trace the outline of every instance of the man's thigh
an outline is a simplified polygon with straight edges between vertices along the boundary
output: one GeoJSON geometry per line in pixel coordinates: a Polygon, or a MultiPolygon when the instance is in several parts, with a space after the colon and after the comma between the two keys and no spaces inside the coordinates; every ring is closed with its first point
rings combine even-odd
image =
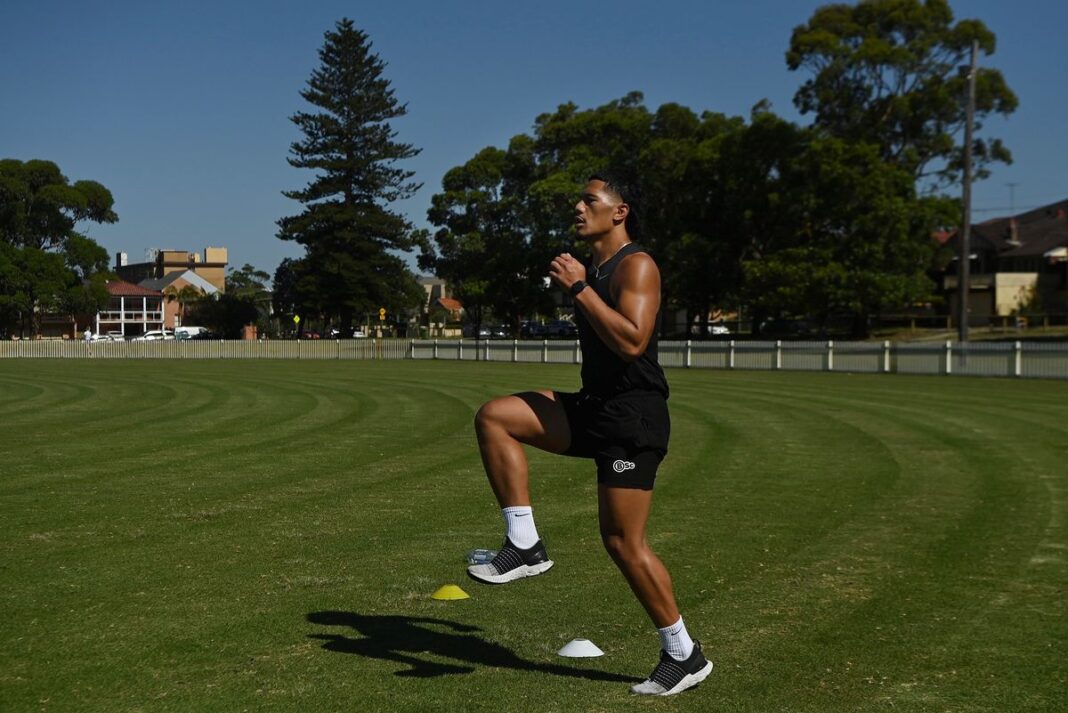
{"type": "Polygon", "coordinates": [[[544,390],[523,392],[496,399],[482,408],[489,409],[493,419],[502,424],[511,436],[523,443],[552,453],[561,454],[567,451],[571,443],[571,431],[566,412],[553,391],[544,390]]]}
{"type": "Polygon", "coordinates": [[[653,491],[637,488],[617,487],[602,483],[598,484],[599,522],[602,536],[622,536],[628,539],[644,540],[646,525],[651,507],[653,491]]]}

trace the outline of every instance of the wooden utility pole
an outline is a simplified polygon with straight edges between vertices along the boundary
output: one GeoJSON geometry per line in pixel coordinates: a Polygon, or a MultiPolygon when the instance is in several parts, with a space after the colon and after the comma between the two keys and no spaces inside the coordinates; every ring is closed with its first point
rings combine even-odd
{"type": "Polygon", "coordinates": [[[968,77],[968,98],[967,102],[964,145],[963,186],[963,222],[961,234],[958,268],[959,311],[958,322],[959,342],[967,342],[969,337],[970,265],[971,199],[973,135],[978,47],[978,40],[973,40],[971,50],[971,59],[968,77]]]}

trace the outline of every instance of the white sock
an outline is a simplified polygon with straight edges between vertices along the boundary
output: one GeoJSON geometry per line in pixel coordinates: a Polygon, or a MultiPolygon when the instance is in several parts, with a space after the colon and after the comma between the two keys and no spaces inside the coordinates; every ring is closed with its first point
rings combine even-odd
{"type": "Polygon", "coordinates": [[[502,513],[505,522],[507,537],[516,547],[523,550],[528,549],[537,543],[539,538],[534,522],[531,506],[514,506],[502,508],[502,513]]]}
{"type": "Polygon", "coordinates": [[[682,661],[690,656],[694,647],[693,642],[687,631],[681,615],[679,619],[675,624],[657,630],[660,636],[662,648],[675,660],[682,661]]]}

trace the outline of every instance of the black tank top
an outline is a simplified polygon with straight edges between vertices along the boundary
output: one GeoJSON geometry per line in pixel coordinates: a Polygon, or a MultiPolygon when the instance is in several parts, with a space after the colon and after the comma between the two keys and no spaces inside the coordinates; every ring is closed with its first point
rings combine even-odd
{"type": "MultiPolygon", "coordinates": [[[[580,309],[575,307],[575,322],[578,329],[582,355],[581,377],[584,391],[599,397],[608,397],[631,391],[658,392],[666,399],[669,392],[665,375],[658,361],[658,336],[660,328],[660,317],[658,313],[652,336],[645,352],[633,362],[625,361],[610,350],[596,333],[580,309]]],[[[625,256],[646,251],[635,243],[628,243],[598,268],[587,265],[587,283],[610,308],[619,309],[610,292],[611,275],[625,256]]]]}

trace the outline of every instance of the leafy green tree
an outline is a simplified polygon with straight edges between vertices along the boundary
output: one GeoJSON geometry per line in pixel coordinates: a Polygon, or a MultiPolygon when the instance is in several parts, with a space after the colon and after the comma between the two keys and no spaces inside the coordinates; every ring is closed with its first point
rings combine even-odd
{"type": "Polygon", "coordinates": [[[559,106],[555,112],[540,115],[535,121],[533,136],[522,134],[512,138],[507,149],[485,148],[465,164],[448,172],[443,180],[443,192],[434,196],[427,218],[439,228],[420,256],[420,267],[446,279],[472,319],[480,325],[488,311],[517,329],[521,317],[550,312],[553,306],[553,288],[547,288],[543,280],[552,257],[560,252],[580,249],[573,235],[573,208],[582,185],[591,173],[608,167],[634,175],[641,146],[648,142],[651,119],[638,92],[594,109],[581,112],[572,102],[559,106]]]}
{"type": "Polygon", "coordinates": [[[22,336],[39,334],[40,314],[65,312],[71,293],[78,285],[73,274],[65,265],[61,255],[34,247],[18,248],[0,242],[0,312],[5,318],[4,331],[18,331],[22,336]]]}
{"type": "Polygon", "coordinates": [[[270,274],[246,263],[240,268],[230,268],[226,277],[226,293],[250,300],[257,307],[257,317],[255,322],[261,335],[270,331],[272,308],[272,294],[269,286],[271,278],[270,274]]]}
{"type": "Polygon", "coordinates": [[[6,337],[8,333],[16,331],[25,332],[34,312],[35,302],[33,295],[33,285],[27,282],[27,273],[25,267],[25,251],[0,241],[0,337],[6,337]]]}
{"type": "Polygon", "coordinates": [[[324,292],[319,285],[319,273],[310,268],[306,258],[285,258],[276,270],[273,280],[272,305],[282,331],[292,328],[294,316],[301,316],[301,321],[297,326],[297,334],[302,333],[310,317],[322,321],[329,307],[322,301],[324,292]]]}
{"type": "Polygon", "coordinates": [[[73,232],[68,236],[62,252],[67,266],[81,279],[87,280],[95,274],[108,272],[108,253],[104,248],[90,238],[73,232]]]}
{"type": "Polygon", "coordinates": [[[274,312],[284,321],[300,312],[301,299],[298,293],[297,283],[299,278],[298,273],[302,264],[301,259],[285,258],[276,269],[272,282],[272,299],[274,312]]]}
{"type": "Polygon", "coordinates": [[[95,181],[83,180],[71,184],[54,162],[40,160],[20,161],[13,159],[0,160],[0,240],[17,247],[32,247],[44,250],[64,250],[72,237],[83,236],[75,230],[78,222],[114,223],[118,219],[113,210],[113,198],[108,190],[95,181]]]}
{"type": "Polygon", "coordinates": [[[241,339],[244,326],[255,323],[259,315],[259,311],[253,299],[249,297],[227,293],[217,293],[192,303],[190,310],[190,320],[197,324],[205,326],[227,339],[241,339]]]}
{"type": "Polygon", "coordinates": [[[535,121],[535,150],[538,161],[548,175],[566,169],[574,179],[582,181],[592,172],[609,168],[630,178],[636,177],[640,150],[650,140],[653,117],[644,104],[644,98],[641,92],[630,92],[626,96],[590,110],[580,111],[574,103],[560,105],[555,112],[539,115],[535,121]]]}
{"type": "MultiPolygon", "coordinates": [[[[743,215],[759,215],[753,200],[765,196],[766,171],[759,170],[760,159],[774,144],[765,137],[751,143],[752,156],[731,164],[732,147],[748,134],[744,119],[706,112],[699,117],[687,108],[667,103],[657,110],[653,125],[653,139],[643,151],[639,170],[644,196],[646,242],[655,247],[664,278],[663,287],[665,305],[686,310],[686,324],[696,317],[704,324],[712,307],[736,302],[741,279],[740,254],[748,243],[763,238],[765,234],[731,218],[743,215]],[[760,179],[754,184],[742,184],[731,171],[751,171],[760,179]]],[[[665,331],[676,327],[664,322],[665,331]]]]}
{"type": "Polygon", "coordinates": [[[108,255],[106,250],[90,238],[73,232],[67,239],[63,255],[65,263],[71,274],[67,278],[68,289],[60,300],[60,311],[73,317],[93,315],[107,304],[109,297],[106,287],[107,280],[115,276],[108,270],[108,255]]]}
{"type": "Polygon", "coordinates": [[[529,232],[523,222],[525,211],[522,198],[526,195],[529,156],[487,147],[465,164],[447,172],[443,180],[443,192],[434,196],[428,215],[430,222],[441,227],[434,235],[437,250],[432,249],[428,240],[419,262],[420,267],[446,280],[455,296],[463,303],[469,319],[480,327],[491,311],[496,318],[509,322],[515,334],[523,317],[549,308],[547,294],[542,279],[548,261],[529,248],[529,232]]]}
{"type": "Polygon", "coordinates": [[[388,209],[389,203],[410,197],[419,186],[410,181],[414,174],[395,165],[419,153],[412,145],[398,142],[389,122],[406,114],[406,107],[398,102],[384,73],[385,63],[372,51],[369,37],[344,18],[326,36],[319,54],[321,65],[312,74],[301,96],[318,111],[296,113],[292,118],[304,137],[291,145],[289,164],[317,172],[306,188],[283,193],[305,205],[302,214],[280,219],[278,238],[297,241],[307,249],[302,264],[301,292],[307,302],[314,302],[324,315],[336,316],[345,330],[351,327],[354,315],[375,311],[382,305],[394,313],[421,304],[424,293],[396,251],[412,251],[416,234],[400,215],[388,209]]]}
{"type": "Polygon", "coordinates": [[[226,292],[243,296],[250,296],[258,300],[266,296],[269,300],[270,294],[270,289],[268,285],[271,278],[270,274],[246,263],[240,268],[230,268],[226,277],[226,292]]]}
{"type": "Polygon", "coordinates": [[[442,192],[434,197],[429,219],[440,229],[433,236],[436,248],[425,252],[420,264],[447,279],[477,320],[485,309],[508,317],[541,309],[538,301],[552,294],[540,282],[550,255],[575,248],[570,215],[579,190],[589,174],[604,167],[638,181],[644,192],[641,242],[651,249],[662,267],[665,310],[685,309],[687,325],[695,315],[705,320],[712,308],[744,304],[754,321],[781,314],[829,316],[843,312],[853,315],[858,335],[866,330],[869,314],[928,297],[933,285],[926,275],[934,253],[931,230],[953,220],[954,201],[918,197],[913,172],[886,158],[874,143],[834,138],[820,128],[802,128],[771,113],[763,102],[755,106],[749,120],[667,104],[650,114],[636,93],[622,99],[584,112],[569,103],[537,118],[533,134],[514,137],[506,150],[487,148],[446,175],[442,192]]]}
{"type": "Polygon", "coordinates": [[[776,239],[765,252],[744,260],[745,290],[749,303],[757,310],[772,315],[815,316],[823,321],[835,314],[851,314],[853,336],[867,337],[869,316],[886,308],[897,310],[929,296],[934,286],[927,274],[937,246],[930,236],[932,229],[956,214],[956,201],[933,197],[917,197],[913,176],[904,168],[885,162],[874,145],[849,142],[810,133],[802,149],[782,169],[782,194],[787,230],[776,231],[776,239]]]}
{"type": "Polygon", "coordinates": [[[0,254],[0,328],[8,332],[16,327],[23,335],[39,333],[41,313],[90,314],[100,309],[108,302],[104,283],[108,261],[107,251],[76,228],[82,222],[113,223],[117,221],[110,192],[97,182],[84,180],[71,184],[55,163],[41,160],[22,161],[7,159],[0,161],[0,244],[4,248],[0,254]]]}
{"type": "Polygon", "coordinates": [[[631,92],[622,98],[593,109],[580,111],[571,103],[559,106],[555,112],[536,117],[534,135],[528,149],[533,161],[527,205],[528,217],[535,241],[535,246],[546,250],[550,256],[565,248],[573,250],[577,247],[573,233],[573,209],[581,189],[591,173],[607,170],[634,183],[639,183],[640,152],[651,141],[653,116],[644,105],[641,92],[631,92]]]}
{"type": "Polygon", "coordinates": [[[533,136],[519,135],[511,140],[507,151],[486,148],[468,163],[449,172],[429,214],[431,222],[443,228],[436,233],[437,262],[425,259],[420,265],[446,278],[476,317],[482,307],[509,317],[546,310],[550,295],[541,278],[551,257],[562,250],[579,251],[573,235],[572,217],[579,190],[591,173],[607,169],[640,185],[645,194],[641,209],[643,232],[638,238],[653,251],[662,266],[665,309],[686,308],[691,315],[707,315],[713,305],[737,299],[743,279],[741,260],[771,240],[766,231],[775,218],[767,197],[779,154],[798,129],[768,114],[749,132],[743,119],[709,112],[699,115],[677,104],[665,104],[652,114],[642,104],[642,95],[636,92],[596,108],[580,112],[573,103],[537,117],[533,136]]]}
{"type": "MultiPolygon", "coordinates": [[[[956,22],[947,0],[868,0],[854,4],[830,4],[817,9],[807,23],[794,29],[786,59],[790,70],[805,68],[813,73],[795,94],[795,104],[802,113],[814,113],[816,126],[830,135],[851,142],[869,142],[879,147],[882,158],[908,171],[913,177],[952,181],[959,173],[961,152],[957,136],[963,132],[965,117],[966,78],[960,67],[968,63],[973,39],[987,56],[995,52],[995,36],[981,21],[972,19],[956,22]]],[[[984,67],[977,72],[976,130],[981,129],[983,119],[995,112],[1006,116],[1016,109],[1017,99],[998,70],[984,67]]],[[[991,161],[1009,162],[1012,156],[999,139],[977,140],[974,147],[978,179],[986,175],[991,161]]]]}

